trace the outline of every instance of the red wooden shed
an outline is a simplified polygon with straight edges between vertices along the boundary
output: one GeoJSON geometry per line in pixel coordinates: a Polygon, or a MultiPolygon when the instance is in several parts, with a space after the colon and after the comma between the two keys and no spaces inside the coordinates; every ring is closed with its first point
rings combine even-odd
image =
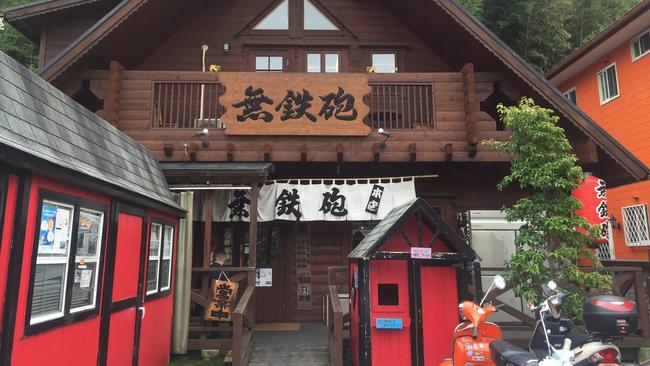
{"type": "Polygon", "coordinates": [[[174,268],[178,220],[183,214],[172,198],[156,159],[146,149],[4,54],[0,51],[0,279],[1,312],[0,365],[166,365],[169,359],[173,300],[174,268]]]}
{"type": "Polygon", "coordinates": [[[466,280],[467,271],[478,257],[455,231],[446,224],[424,199],[418,198],[410,202],[395,208],[377,225],[349,255],[350,265],[350,289],[351,343],[354,366],[411,365],[438,365],[443,359],[451,356],[452,332],[458,321],[458,305],[462,292],[461,288],[466,280]]]}

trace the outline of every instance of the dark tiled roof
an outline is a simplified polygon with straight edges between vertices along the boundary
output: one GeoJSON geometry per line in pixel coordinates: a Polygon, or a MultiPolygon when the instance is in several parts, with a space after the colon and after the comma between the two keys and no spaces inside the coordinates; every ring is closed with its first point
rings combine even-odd
{"type": "Polygon", "coordinates": [[[435,223],[441,230],[441,234],[440,238],[456,249],[461,253],[465,253],[468,259],[476,259],[476,254],[456,232],[443,221],[424,199],[420,198],[416,198],[408,202],[392,209],[383,220],[378,223],[375,227],[348,256],[349,259],[370,259],[388,239],[413,215],[418,211],[435,223]]]}
{"type": "Polygon", "coordinates": [[[70,169],[101,181],[107,184],[148,198],[172,207],[177,207],[172,198],[164,176],[155,157],[144,147],[111,125],[77,103],[58,89],[34,74],[0,51],[0,143],[61,167],[70,169]]]}

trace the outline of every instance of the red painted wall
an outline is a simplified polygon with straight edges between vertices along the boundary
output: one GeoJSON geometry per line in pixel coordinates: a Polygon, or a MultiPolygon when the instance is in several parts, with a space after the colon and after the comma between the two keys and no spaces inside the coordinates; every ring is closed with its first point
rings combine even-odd
{"type": "MultiPolygon", "coordinates": [[[[36,176],[32,180],[29,200],[28,217],[25,237],[19,296],[17,310],[16,325],[14,333],[14,347],[12,355],[12,365],[87,365],[96,364],[99,338],[99,316],[92,317],[86,320],[55,328],[49,331],[29,336],[24,336],[25,321],[28,291],[30,278],[37,210],[39,189],[47,189],[65,194],[79,197],[105,204],[109,204],[109,198],[95,194],[67,185],[55,183],[36,176]]],[[[105,255],[106,244],[104,242],[104,250],[103,255],[105,255]]]]}
{"type": "MultiPolygon", "coordinates": [[[[575,75],[558,87],[563,93],[575,86],[578,106],[644,163],[650,167],[650,106],[650,54],[633,62],[629,39],[610,53],[575,75]],[[616,62],[620,93],[619,97],[601,106],[598,91],[597,73],[612,62],[616,62]]],[[[621,208],[627,205],[638,204],[648,204],[650,200],[650,184],[642,182],[608,190],[608,201],[610,213],[614,214],[620,223],[622,223],[621,208]]],[[[613,239],[617,259],[647,259],[648,247],[630,247],[625,244],[623,229],[613,231],[613,239]]]]}
{"type": "MultiPolygon", "coordinates": [[[[149,218],[155,218],[174,224],[174,234],[172,263],[172,279],[170,292],[162,297],[148,301],[145,298],[144,305],[147,313],[141,323],[139,365],[144,366],[156,366],[165,365],[169,362],[170,354],[170,347],[161,347],[161,345],[171,345],[173,304],[174,276],[178,239],[178,229],[177,220],[172,217],[163,215],[158,213],[151,213],[149,218]]],[[[150,233],[151,221],[149,221],[147,233],[147,246],[149,242],[148,237],[150,233]]]]}
{"type": "Polygon", "coordinates": [[[421,271],[421,288],[424,355],[424,366],[438,366],[444,359],[452,357],[452,335],[458,321],[458,301],[456,267],[422,266],[421,271]]]}
{"type": "MultiPolygon", "coordinates": [[[[4,221],[2,231],[1,230],[2,236],[0,239],[0,279],[6,279],[9,262],[9,254],[11,245],[11,241],[15,216],[15,210],[17,199],[17,194],[18,178],[15,176],[10,176],[8,181],[5,204],[4,215],[4,221]]],[[[0,298],[4,301],[0,301],[0,314],[3,314],[6,285],[6,281],[0,281],[0,298]]],[[[2,316],[0,316],[0,331],[2,328],[2,316]]]]}
{"type": "Polygon", "coordinates": [[[407,260],[370,260],[370,323],[372,343],[371,356],[373,366],[390,366],[411,364],[411,326],[409,288],[407,260]],[[379,306],[377,290],[379,284],[398,284],[399,305],[394,306],[379,306]],[[376,329],[376,318],[401,318],[403,323],[403,329],[376,329]]]}
{"type": "Polygon", "coordinates": [[[115,269],[114,276],[119,281],[114,281],[112,296],[112,302],[123,300],[136,297],[138,292],[138,283],[140,263],[143,218],[123,213],[119,213],[118,218],[118,229],[115,262],[115,269]]]}

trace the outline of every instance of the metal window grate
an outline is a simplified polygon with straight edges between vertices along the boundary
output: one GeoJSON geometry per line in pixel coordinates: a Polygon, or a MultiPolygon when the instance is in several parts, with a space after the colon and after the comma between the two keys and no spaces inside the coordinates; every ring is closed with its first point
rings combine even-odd
{"type": "Polygon", "coordinates": [[[628,246],[650,246],[650,235],[648,222],[647,207],[646,205],[635,205],[635,206],[622,207],[622,213],[624,228],[625,241],[628,246]]]}

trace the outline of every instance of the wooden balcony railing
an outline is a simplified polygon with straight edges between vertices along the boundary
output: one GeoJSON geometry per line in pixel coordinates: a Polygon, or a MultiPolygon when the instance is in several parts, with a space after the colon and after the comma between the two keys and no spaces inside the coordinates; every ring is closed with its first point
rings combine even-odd
{"type": "Polygon", "coordinates": [[[194,82],[153,82],[153,96],[151,106],[151,127],[158,128],[198,128],[207,127],[216,128],[221,127],[217,123],[224,109],[218,104],[220,97],[223,93],[223,86],[215,82],[204,83],[194,82]]]}
{"type": "Polygon", "coordinates": [[[383,128],[392,130],[397,129],[433,128],[434,120],[434,115],[433,84],[420,84],[410,83],[406,84],[386,83],[373,82],[371,85],[372,91],[367,101],[370,107],[370,113],[365,122],[369,126],[374,129],[383,128]]]}
{"type": "MultiPolygon", "coordinates": [[[[432,81],[421,76],[426,74],[397,74],[391,78],[370,76],[371,93],[363,99],[370,107],[370,112],[364,122],[374,129],[382,128],[389,129],[410,129],[433,128],[435,119],[434,85],[432,81]]],[[[183,81],[156,81],[152,82],[151,121],[151,128],[222,128],[219,119],[226,110],[218,101],[225,91],[223,85],[215,81],[206,82],[182,80],[183,81]]]]}

